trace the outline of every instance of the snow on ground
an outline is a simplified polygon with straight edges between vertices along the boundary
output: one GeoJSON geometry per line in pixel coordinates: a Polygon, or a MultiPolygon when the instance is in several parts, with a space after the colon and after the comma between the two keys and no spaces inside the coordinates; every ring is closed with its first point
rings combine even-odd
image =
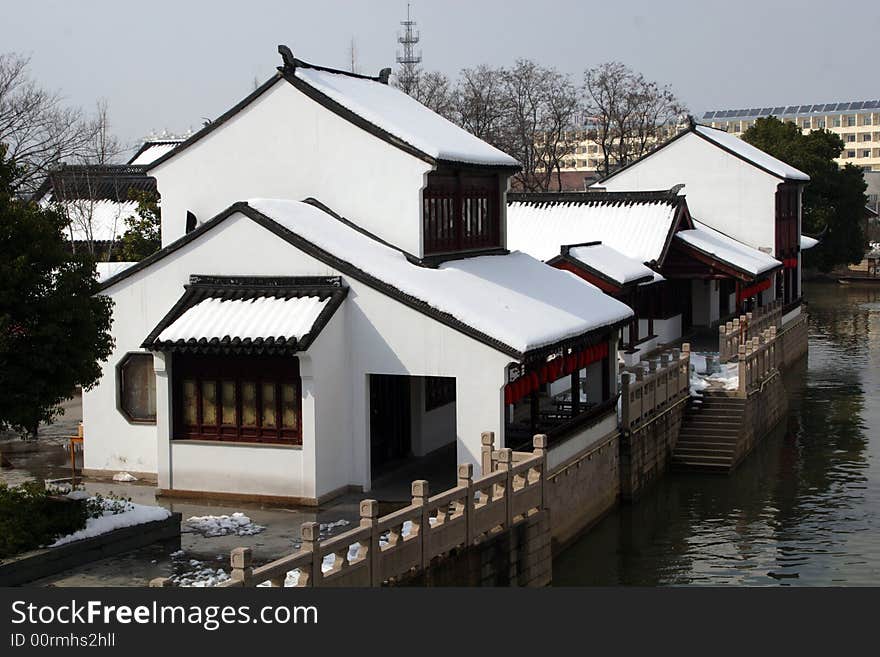
{"type": "Polygon", "coordinates": [[[115,481],[124,482],[128,482],[137,481],[137,478],[127,472],[119,472],[114,474],[112,478],[115,481]]]}
{"type": "Polygon", "coordinates": [[[738,371],[738,363],[734,362],[723,364],[717,364],[717,354],[693,353],[690,358],[691,365],[690,380],[690,395],[701,398],[703,391],[710,388],[718,390],[725,390],[730,391],[737,390],[739,386],[738,371]],[[713,363],[712,356],[716,357],[713,363]]]}
{"type": "MultiPolygon", "coordinates": [[[[141,505],[129,502],[122,502],[118,500],[101,498],[101,502],[104,509],[102,516],[87,519],[86,527],[71,534],[59,538],[49,547],[55,547],[79,540],[104,534],[113,530],[165,519],[172,513],[163,507],[141,505]],[[122,512],[115,512],[121,508],[122,512]]],[[[90,496],[83,491],[73,491],[67,495],[72,499],[84,499],[90,496]]]]}
{"type": "Polygon", "coordinates": [[[231,515],[225,515],[215,516],[211,515],[190,517],[185,522],[187,526],[206,537],[213,537],[230,535],[245,536],[257,534],[265,530],[264,526],[253,523],[249,517],[240,512],[236,512],[231,515]]]}
{"type": "MultiPolygon", "coordinates": [[[[188,561],[189,569],[173,575],[170,578],[175,586],[184,587],[214,587],[225,581],[230,579],[230,575],[226,571],[221,568],[215,568],[202,561],[192,559],[188,561]]],[[[179,559],[183,554],[182,550],[171,554],[172,560],[179,559]]]]}

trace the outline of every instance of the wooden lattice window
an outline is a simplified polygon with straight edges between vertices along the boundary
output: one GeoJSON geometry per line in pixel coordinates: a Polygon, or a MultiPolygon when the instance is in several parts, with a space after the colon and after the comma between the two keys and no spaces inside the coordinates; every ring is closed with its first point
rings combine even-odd
{"type": "Polygon", "coordinates": [[[500,190],[498,177],[494,175],[433,173],[428,176],[428,183],[423,193],[424,255],[451,253],[501,247],[500,212],[500,190]]]}
{"type": "Polygon", "coordinates": [[[175,438],[188,439],[267,443],[302,444],[301,402],[301,385],[298,359],[292,358],[231,356],[223,357],[181,355],[175,356],[173,365],[175,438]]]}
{"type": "Polygon", "coordinates": [[[155,424],[156,420],[156,385],[152,354],[146,353],[131,353],[126,355],[120,363],[117,370],[118,393],[118,408],[130,422],[155,424]]]}

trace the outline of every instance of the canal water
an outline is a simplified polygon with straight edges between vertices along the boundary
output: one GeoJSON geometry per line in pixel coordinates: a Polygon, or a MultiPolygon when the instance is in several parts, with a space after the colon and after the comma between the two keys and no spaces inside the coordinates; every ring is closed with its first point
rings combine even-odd
{"type": "Polygon", "coordinates": [[[832,585],[880,585],[880,285],[812,284],[804,287],[810,314],[810,348],[808,357],[787,372],[784,380],[790,402],[789,416],[730,476],[668,475],[636,504],[620,507],[553,561],[554,585],[780,585],[803,586],[832,585]]]}

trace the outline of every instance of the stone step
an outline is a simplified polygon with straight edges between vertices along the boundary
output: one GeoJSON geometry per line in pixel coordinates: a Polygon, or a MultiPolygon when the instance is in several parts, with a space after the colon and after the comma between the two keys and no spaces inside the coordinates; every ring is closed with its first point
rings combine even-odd
{"type": "Polygon", "coordinates": [[[716,425],[708,425],[689,424],[683,425],[679,433],[680,437],[687,435],[704,436],[708,436],[713,435],[734,437],[738,436],[740,432],[739,427],[724,427],[716,425]]]}
{"type": "Polygon", "coordinates": [[[694,409],[718,409],[741,410],[745,409],[745,402],[739,403],[735,401],[716,401],[695,402],[691,403],[687,408],[694,409]]]}
{"type": "Polygon", "coordinates": [[[705,457],[733,458],[735,451],[735,446],[730,445],[723,448],[706,446],[695,447],[688,447],[676,446],[673,455],[674,458],[685,459],[692,457],[696,457],[700,458],[705,457]]]}
{"type": "Polygon", "coordinates": [[[673,458],[671,463],[674,470],[682,471],[730,472],[733,463],[731,458],[720,459],[705,457],[691,457],[679,459],[673,458]]]}
{"type": "Polygon", "coordinates": [[[676,449],[678,446],[689,447],[714,446],[725,447],[737,445],[738,440],[727,437],[717,437],[716,436],[699,438],[693,437],[688,437],[680,438],[676,443],[676,449]]]}

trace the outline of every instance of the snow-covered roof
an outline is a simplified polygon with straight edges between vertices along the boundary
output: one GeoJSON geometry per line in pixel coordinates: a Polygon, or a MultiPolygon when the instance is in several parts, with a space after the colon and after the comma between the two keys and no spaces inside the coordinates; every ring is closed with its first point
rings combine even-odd
{"type": "Polygon", "coordinates": [[[801,251],[810,249],[816,246],[820,241],[816,239],[805,235],[800,235],[800,247],[801,251]]]}
{"type": "Polygon", "coordinates": [[[143,166],[149,164],[168,153],[184,141],[183,137],[173,139],[165,139],[153,141],[148,140],[140,147],[129,163],[131,165],[143,166]]]}
{"type": "Polygon", "coordinates": [[[153,350],[213,353],[289,353],[307,349],[341,304],[348,291],[337,277],[305,277],[283,278],[193,276],[182,297],[145,339],[143,346],[153,350]]]}
{"type": "MultiPolygon", "coordinates": [[[[507,210],[507,248],[521,250],[545,261],[559,254],[561,245],[598,241],[637,262],[646,263],[660,259],[674,227],[680,201],[668,192],[619,193],[585,192],[561,196],[557,201],[550,194],[547,201],[541,201],[541,194],[521,196],[530,200],[509,200],[507,210]]],[[[519,195],[511,195],[511,199],[518,199],[519,195]]]]}
{"type": "Polygon", "coordinates": [[[247,202],[251,208],[332,256],[343,261],[357,272],[353,277],[392,287],[409,301],[425,305],[521,354],[557,343],[624,320],[633,314],[629,308],[573,274],[553,268],[524,253],[514,252],[507,255],[482,256],[445,262],[433,269],[410,262],[402,252],[354,229],[311,204],[287,200],[255,199],[247,202]]]}
{"type": "Polygon", "coordinates": [[[125,219],[136,214],[138,203],[133,201],[119,202],[108,200],[75,199],[77,200],[59,201],[63,213],[69,220],[69,225],[64,234],[73,241],[113,241],[120,238],[126,230],[125,219]]]}
{"type": "Polygon", "coordinates": [[[568,256],[605,276],[619,286],[637,282],[654,282],[655,272],[640,262],[628,257],[609,246],[599,243],[585,245],[573,246],[567,249],[568,256]]]}
{"type": "Polygon", "coordinates": [[[473,135],[432,111],[402,91],[374,79],[300,65],[296,67],[294,73],[295,77],[366,121],[433,158],[439,160],[485,165],[518,166],[517,160],[473,135]]]}
{"type": "Polygon", "coordinates": [[[311,331],[318,317],[330,301],[330,297],[309,296],[289,298],[262,296],[249,299],[206,298],[184,312],[173,322],[162,330],[158,337],[159,342],[171,342],[195,340],[229,339],[234,340],[275,339],[300,339],[311,331]]]}
{"type": "Polygon", "coordinates": [[[711,256],[741,271],[753,276],[757,276],[782,266],[782,263],[771,256],[744,244],[702,223],[695,221],[695,229],[677,231],[675,238],[703,253],[711,256]]]}
{"type": "Polygon", "coordinates": [[[99,283],[102,283],[111,277],[136,264],[136,262],[97,262],[96,267],[97,279],[99,283]]]}
{"type": "Polygon", "coordinates": [[[743,140],[725,131],[698,124],[694,128],[696,133],[714,143],[759,167],[779,177],[786,179],[806,182],[810,180],[808,175],[774,157],[743,140]]]}

